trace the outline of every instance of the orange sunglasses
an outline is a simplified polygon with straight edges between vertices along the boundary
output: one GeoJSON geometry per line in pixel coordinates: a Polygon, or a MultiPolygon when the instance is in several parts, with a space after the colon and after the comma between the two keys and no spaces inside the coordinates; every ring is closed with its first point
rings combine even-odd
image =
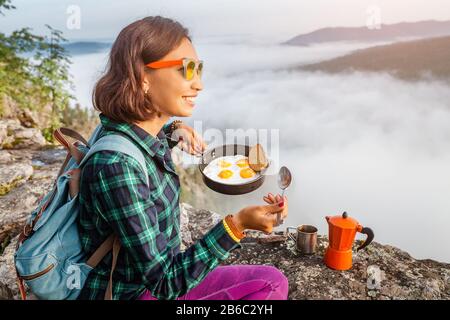
{"type": "Polygon", "coordinates": [[[199,78],[202,75],[203,63],[202,59],[197,62],[195,60],[188,58],[182,58],[184,59],[174,60],[158,61],[147,64],[146,66],[150,68],[156,69],[169,67],[181,65],[183,66],[183,77],[188,81],[192,80],[194,76],[194,72],[196,68],[199,78]]]}

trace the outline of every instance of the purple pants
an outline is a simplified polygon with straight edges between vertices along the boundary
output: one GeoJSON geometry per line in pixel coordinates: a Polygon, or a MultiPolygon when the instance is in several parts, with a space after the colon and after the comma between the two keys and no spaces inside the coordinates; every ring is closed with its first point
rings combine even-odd
{"type": "MultiPolygon", "coordinates": [[[[218,266],[206,276],[202,282],[184,295],[177,298],[177,300],[286,300],[288,295],[288,281],[284,274],[275,267],[262,265],[230,265],[228,266],[218,266]]],[[[146,290],[139,298],[139,300],[158,300],[151,295],[150,291],[146,290]]]]}

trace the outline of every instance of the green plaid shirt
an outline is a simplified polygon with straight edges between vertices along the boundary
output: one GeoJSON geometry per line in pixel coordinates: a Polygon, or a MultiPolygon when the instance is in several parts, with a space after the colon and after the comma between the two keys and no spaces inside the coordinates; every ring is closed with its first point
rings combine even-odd
{"type": "MultiPolygon", "coordinates": [[[[229,256],[230,251],[241,246],[229,236],[221,222],[214,226],[205,236],[183,252],[180,252],[180,219],[179,204],[180,182],[171,157],[170,148],[165,135],[169,133],[168,124],[154,137],[141,128],[133,124],[115,122],[100,113],[100,119],[104,129],[101,135],[117,133],[124,135],[141,148],[145,156],[149,179],[148,187],[138,161],[124,153],[109,151],[101,151],[93,155],[87,162],[82,172],[79,198],[80,202],[79,228],[83,250],[89,257],[111,233],[118,235],[122,246],[113,276],[113,299],[135,299],[147,289],[158,299],[174,299],[186,293],[200,283],[210,271],[229,256]]],[[[89,275],[78,299],[103,299],[108,282],[111,265],[112,255],[110,252],[89,275]]]]}

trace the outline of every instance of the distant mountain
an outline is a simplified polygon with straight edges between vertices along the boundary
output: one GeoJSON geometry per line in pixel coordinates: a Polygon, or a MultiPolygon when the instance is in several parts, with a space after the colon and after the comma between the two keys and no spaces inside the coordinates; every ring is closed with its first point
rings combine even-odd
{"type": "Polygon", "coordinates": [[[88,54],[100,52],[105,50],[111,48],[112,44],[113,43],[101,42],[97,42],[82,41],[78,42],[73,42],[65,44],[62,46],[65,48],[73,55],[88,54]]]}
{"type": "Polygon", "coordinates": [[[367,27],[346,27],[324,28],[310,33],[298,35],[282,44],[291,45],[306,46],[312,44],[329,42],[342,41],[374,42],[381,41],[391,41],[445,36],[450,35],[450,21],[442,21],[428,20],[430,21],[412,22],[406,22],[388,25],[386,24],[381,24],[379,29],[370,29],[367,27]]]}
{"type": "Polygon", "coordinates": [[[431,76],[435,78],[450,81],[450,36],[443,37],[404,42],[387,45],[377,46],[365,49],[358,50],[348,55],[317,63],[299,67],[300,70],[315,71],[322,71],[332,73],[348,71],[388,72],[402,79],[409,80],[417,80],[427,76],[431,76]]]}

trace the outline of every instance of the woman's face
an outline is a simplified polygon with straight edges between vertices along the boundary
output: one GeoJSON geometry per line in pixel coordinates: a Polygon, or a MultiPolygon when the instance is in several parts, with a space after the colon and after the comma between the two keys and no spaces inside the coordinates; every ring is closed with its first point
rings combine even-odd
{"type": "MultiPolygon", "coordinates": [[[[202,83],[196,71],[192,80],[188,81],[183,77],[183,65],[164,68],[156,69],[147,68],[148,72],[143,84],[143,89],[148,90],[147,94],[150,95],[152,102],[158,109],[161,113],[167,116],[187,117],[192,115],[194,104],[195,98],[203,87],[202,83]],[[188,101],[185,97],[194,97],[188,101]]],[[[186,38],[184,38],[178,48],[173,50],[160,60],[176,60],[184,58],[190,58],[198,61],[199,59],[191,42],[186,38]]]]}

